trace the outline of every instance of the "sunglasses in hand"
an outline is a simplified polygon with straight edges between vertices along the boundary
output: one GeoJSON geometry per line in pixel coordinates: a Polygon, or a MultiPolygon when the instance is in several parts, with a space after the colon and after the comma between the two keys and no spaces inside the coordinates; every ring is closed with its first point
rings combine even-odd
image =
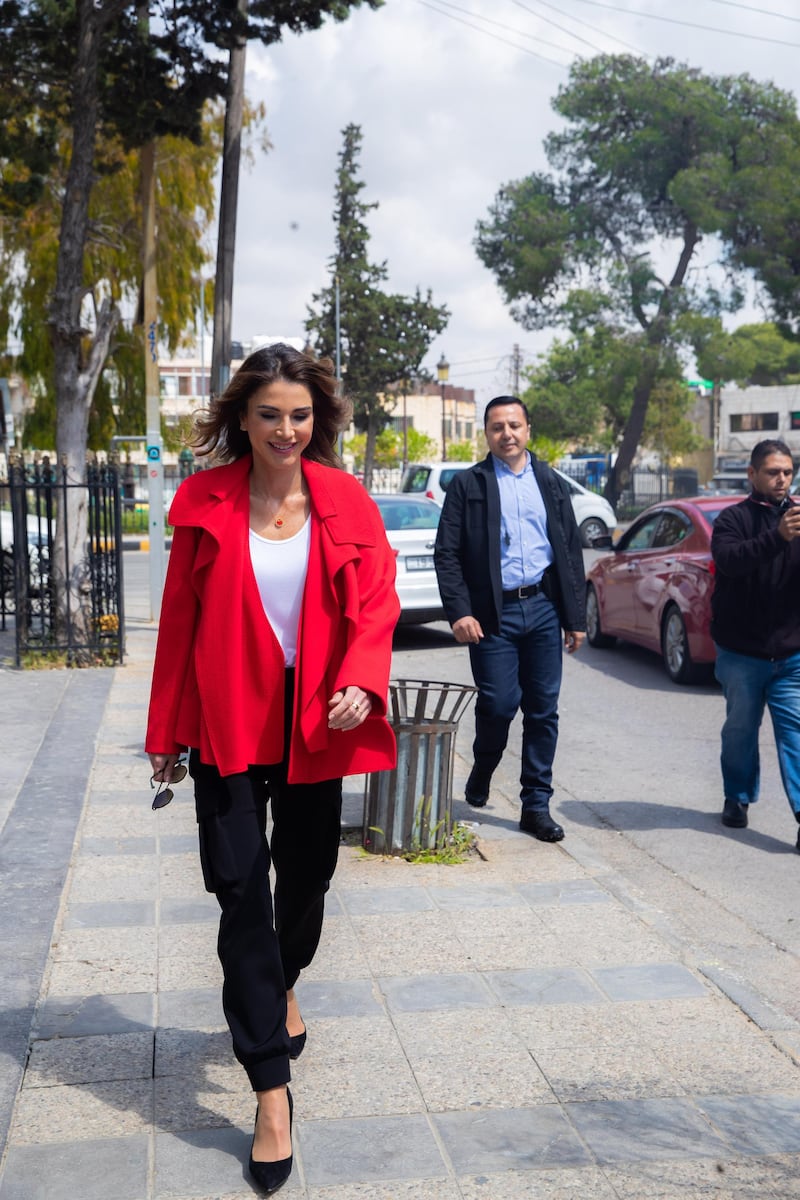
{"type": "Polygon", "coordinates": [[[187,765],[179,761],[173,768],[172,778],[168,787],[164,780],[156,781],[154,775],[150,781],[151,788],[157,787],[156,794],[152,802],[152,810],[156,811],[165,807],[173,800],[174,796],[172,786],[184,780],[187,774],[187,765]]]}

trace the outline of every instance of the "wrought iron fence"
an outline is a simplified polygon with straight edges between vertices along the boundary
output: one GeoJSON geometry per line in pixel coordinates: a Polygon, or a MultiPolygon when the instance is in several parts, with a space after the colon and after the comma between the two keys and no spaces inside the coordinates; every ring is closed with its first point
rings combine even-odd
{"type": "Polygon", "coordinates": [[[53,465],[47,457],[27,463],[18,455],[10,461],[7,481],[0,483],[0,554],[3,560],[0,581],[0,626],[4,631],[13,624],[17,667],[41,655],[71,665],[109,664],[123,659],[124,650],[124,617],[120,478],[116,461],[87,463],[83,479],[75,479],[66,467],[53,465]],[[77,538],[78,551],[69,553],[77,538]]]}

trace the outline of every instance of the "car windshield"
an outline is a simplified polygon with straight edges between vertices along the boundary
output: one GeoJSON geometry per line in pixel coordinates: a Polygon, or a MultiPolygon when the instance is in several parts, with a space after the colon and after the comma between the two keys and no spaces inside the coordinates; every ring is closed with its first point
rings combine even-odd
{"type": "Polygon", "coordinates": [[[412,467],[408,469],[401,486],[401,491],[406,493],[425,492],[430,474],[430,469],[426,467],[412,467]]]}
{"type": "Polygon", "coordinates": [[[425,500],[413,501],[401,496],[375,496],[386,530],[395,531],[406,529],[430,529],[438,526],[441,509],[433,502],[425,500]]]}

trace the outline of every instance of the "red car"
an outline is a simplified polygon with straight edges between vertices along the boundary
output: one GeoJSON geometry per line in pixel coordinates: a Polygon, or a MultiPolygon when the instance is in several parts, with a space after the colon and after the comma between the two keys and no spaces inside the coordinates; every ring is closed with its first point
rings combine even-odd
{"type": "Polygon", "coordinates": [[[714,566],[709,549],[713,522],[722,509],[743,499],[737,495],[711,495],[690,499],[674,499],[653,505],[638,517],[613,547],[612,552],[597,559],[587,573],[587,638],[590,645],[600,648],[613,646],[617,638],[637,644],[661,654],[668,674],[674,682],[689,683],[708,676],[716,653],[710,634],[710,602],[714,579],[714,566]]]}

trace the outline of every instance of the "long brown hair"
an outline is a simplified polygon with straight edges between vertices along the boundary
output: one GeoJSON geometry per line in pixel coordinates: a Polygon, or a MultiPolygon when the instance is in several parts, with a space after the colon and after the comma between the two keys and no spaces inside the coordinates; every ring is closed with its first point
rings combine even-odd
{"type": "Polygon", "coordinates": [[[349,403],[338,394],[333,364],[329,358],[315,358],[312,354],[299,351],[284,343],[277,343],[255,351],[245,359],[221,396],[213,398],[208,410],[196,417],[189,443],[198,455],[212,455],[220,462],[235,461],[251,451],[248,434],[240,428],[241,415],[245,415],[251,395],[264,386],[280,380],[304,386],[311,395],[313,407],[313,432],[310,442],[303,452],[304,457],[326,465],[342,467],[336,448],[337,436],[349,424],[351,409],[349,403]]]}

